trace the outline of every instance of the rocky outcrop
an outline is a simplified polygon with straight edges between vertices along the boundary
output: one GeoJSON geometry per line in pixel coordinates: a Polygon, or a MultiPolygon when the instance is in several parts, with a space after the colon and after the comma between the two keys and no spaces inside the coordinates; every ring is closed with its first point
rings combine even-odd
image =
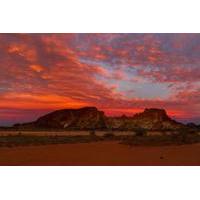
{"type": "Polygon", "coordinates": [[[85,108],[77,109],[68,109],[58,110],[41,117],[37,120],[35,122],[21,125],[18,127],[25,128],[32,127],[32,126],[36,128],[46,129],[50,128],[51,129],[72,129],[76,130],[93,129],[101,129],[106,128],[105,125],[105,116],[103,112],[102,111],[98,111],[97,108],[93,107],[83,107],[85,108]]]}
{"type": "Polygon", "coordinates": [[[130,130],[134,129],[141,128],[149,130],[177,130],[185,127],[184,125],[173,120],[168,116],[165,110],[161,109],[158,109],[153,108],[149,109],[145,109],[144,112],[136,114],[132,117],[110,118],[107,122],[107,126],[116,129],[126,130],[130,130]]]}
{"type": "Polygon", "coordinates": [[[161,109],[145,109],[144,112],[136,114],[132,117],[128,117],[124,116],[120,117],[106,117],[102,111],[98,111],[96,107],[87,107],[79,109],[68,109],[60,110],[53,112],[41,117],[34,122],[20,125],[17,125],[18,128],[22,128],[41,129],[62,129],[71,130],[71,129],[75,130],[98,129],[102,130],[105,129],[128,130],[133,130],[139,128],[150,130],[177,130],[185,127],[186,126],[173,120],[168,116],[165,110],[161,109]]]}

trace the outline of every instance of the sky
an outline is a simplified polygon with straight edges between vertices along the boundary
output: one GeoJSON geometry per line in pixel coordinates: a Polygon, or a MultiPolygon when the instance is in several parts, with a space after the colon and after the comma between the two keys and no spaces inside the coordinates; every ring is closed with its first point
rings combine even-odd
{"type": "Polygon", "coordinates": [[[0,34],[0,125],[11,125],[15,123],[32,121],[47,113],[58,109],[71,108],[78,108],[86,106],[95,106],[109,116],[117,116],[124,115],[131,116],[135,113],[143,111],[144,108],[164,108],[172,118],[182,122],[194,122],[200,125],[200,34],[0,34]]]}

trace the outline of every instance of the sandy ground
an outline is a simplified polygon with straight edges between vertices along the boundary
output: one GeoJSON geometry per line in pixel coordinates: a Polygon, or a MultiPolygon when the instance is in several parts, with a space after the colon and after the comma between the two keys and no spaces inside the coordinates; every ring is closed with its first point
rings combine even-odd
{"type": "Polygon", "coordinates": [[[179,146],[151,147],[131,147],[113,142],[95,142],[93,143],[69,144],[52,145],[38,146],[18,147],[6,148],[0,148],[0,165],[6,165],[23,166],[32,165],[47,166],[51,165],[56,166],[64,165],[89,166],[87,165],[98,166],[106,165],[113,166],[118,166],[145,165],[149,166],[156,165],[183,165],[183,166],[187,165],[191,166],[200,165],[200,144],[185,145],[179,146]]]}

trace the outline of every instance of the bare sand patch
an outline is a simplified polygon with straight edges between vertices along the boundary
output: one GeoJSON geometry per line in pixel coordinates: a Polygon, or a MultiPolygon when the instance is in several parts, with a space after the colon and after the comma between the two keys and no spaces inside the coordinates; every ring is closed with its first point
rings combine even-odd
{"type": "Polygon", "coordinates": [[[200,165],[200,144],[192,144],[176,146],[165,146],[153,147],[135,146],[131,147],[126,145],[122,145],[115,141],[102,141],[98,142],[87,143],[73,144],[62,144],[39,146],[14,147],[12,148],[0,148],[0,165],[25,166],[29,165],[48,166],[86,166],[90,165],[95,166],[130,166],[139,165],[152,166],[173,165],[178,166],[182,165],[191,166],[195,166],[200,165]]]}

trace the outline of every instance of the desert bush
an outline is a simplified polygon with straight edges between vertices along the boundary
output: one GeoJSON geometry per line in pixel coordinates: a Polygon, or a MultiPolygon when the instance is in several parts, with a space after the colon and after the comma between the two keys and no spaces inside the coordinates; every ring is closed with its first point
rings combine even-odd
{"type": "Polygon", "coordinates": [[[145,129],[141,128],[138,128],[134,130],[136,136],[146,136],[147,135],[147,131],[145,129]]]}
{"type": "Polygon", "coordinates": [[[96,136],[95,130],[90,130],[89,135],[92,136],[96,136]]]}
{"type": "Polygon", "coordinates": [[[183,143],[188,143],[190,139],[190,135],[194,132],[191,131],[191,129],[185,128],[184,129],[180,129],[176,135],[176,138],[175,137],[172,139],[177,139],[178,140],[183,143]]]}
{"type": "Polygon", "coordinates": [[[102,136],[106,138],[110,138],[114,137],[114,134],[111,132],[107,132],[109,133],[106,133],[102,136]]]}
{"type": "Polygon", "coordinates": [[[186,143],[188,139],[188,134],[190,134],[187,129],[182,129],[180,134],[181,138],[181,141],[184,143],[186,143]]]}
{"type": "Polygon", "coordinates": [[[22,136],[22,133],[20,132],[18,132],[18,136],[22,136]]]}

